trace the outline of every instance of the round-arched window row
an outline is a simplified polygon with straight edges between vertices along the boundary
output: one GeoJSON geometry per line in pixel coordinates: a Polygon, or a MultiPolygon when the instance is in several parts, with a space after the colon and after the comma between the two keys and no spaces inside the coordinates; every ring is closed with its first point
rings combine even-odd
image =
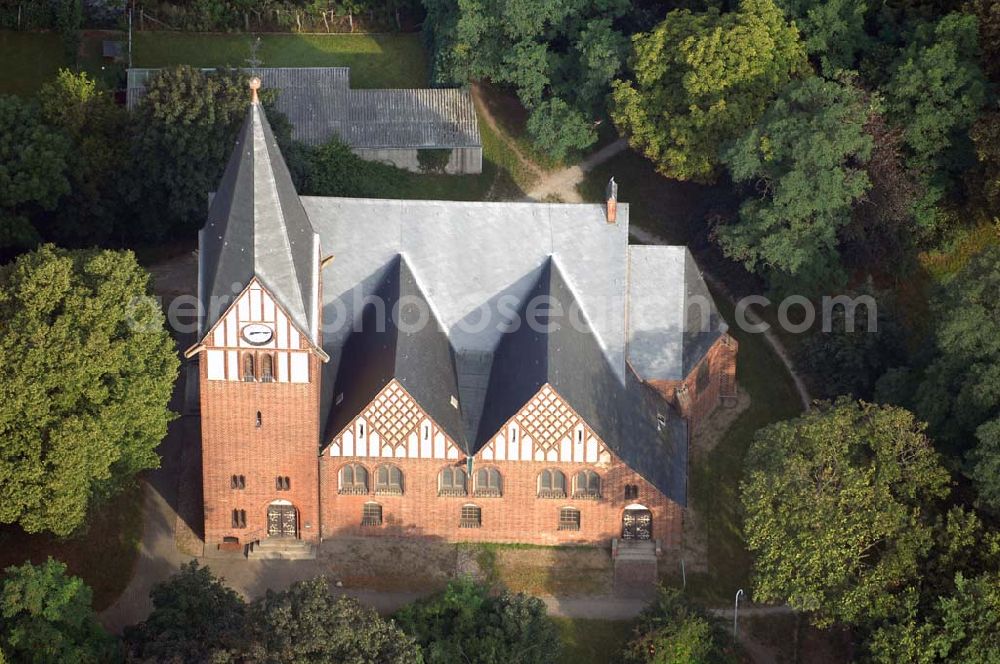
{"type": "Polygon", "coordinates": [[[482,468],[476,472],[474,492],[474,495],[478,497],[502,497],[502,478],[500,472],[494,468],[482,468]]]}

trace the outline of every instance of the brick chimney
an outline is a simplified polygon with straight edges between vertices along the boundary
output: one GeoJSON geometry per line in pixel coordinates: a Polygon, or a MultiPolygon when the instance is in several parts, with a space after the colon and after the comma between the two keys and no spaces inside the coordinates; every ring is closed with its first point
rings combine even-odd
{"type": "Polygon", "coordinates": [[[612,224],[616,223],[617,215],[617,191],[618,187],[613,176],[609,181],[606,190],[606,217],[607,223],[612,224]]]}

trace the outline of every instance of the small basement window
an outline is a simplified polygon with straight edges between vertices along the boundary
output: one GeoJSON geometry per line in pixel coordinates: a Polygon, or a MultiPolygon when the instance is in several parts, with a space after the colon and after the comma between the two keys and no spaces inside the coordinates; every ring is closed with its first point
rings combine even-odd
{"type": "Polygon", "coordinates": [[[481,509],[475,505],[466,505],[461,508],[460,528],[480,528],[482,524],[481,509]]]}
{"type": "Polygon", "coordinates": [[[571,507],[561,508],[559,517],[558,530],[573,530],[575,531],[580,529],[581,515],[579,510],[571,507]]]}
{"type": "Polygon", "coordinates": [[[382,526],[382,507],[379,503],[370,502],[363,505],[361,525],[371,527],[382,526]]]}

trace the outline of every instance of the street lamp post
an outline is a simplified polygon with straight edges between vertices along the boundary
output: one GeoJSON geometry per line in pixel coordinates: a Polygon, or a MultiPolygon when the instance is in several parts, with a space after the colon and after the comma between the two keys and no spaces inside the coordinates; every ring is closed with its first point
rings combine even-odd
{"type": "Polygon", "coordinates": [[[737,640],[738,630],[738,612],[740,599],[744,594],[743,589],[739,589],[736,594],[735,598],[734,613],[733,638],[734,644],[737,640]]]}

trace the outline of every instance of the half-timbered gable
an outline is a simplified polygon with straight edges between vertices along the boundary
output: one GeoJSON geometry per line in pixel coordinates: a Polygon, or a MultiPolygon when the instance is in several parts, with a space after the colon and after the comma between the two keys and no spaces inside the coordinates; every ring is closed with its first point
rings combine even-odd
{"type": "Polygon", "coordinates": [[[466,454],[426,412],[395,378],[344,428],[336,434],[326,449],[326,454],[331,457],[356,457],[363,458],[460,460],[465,458],[466,454]]]}

